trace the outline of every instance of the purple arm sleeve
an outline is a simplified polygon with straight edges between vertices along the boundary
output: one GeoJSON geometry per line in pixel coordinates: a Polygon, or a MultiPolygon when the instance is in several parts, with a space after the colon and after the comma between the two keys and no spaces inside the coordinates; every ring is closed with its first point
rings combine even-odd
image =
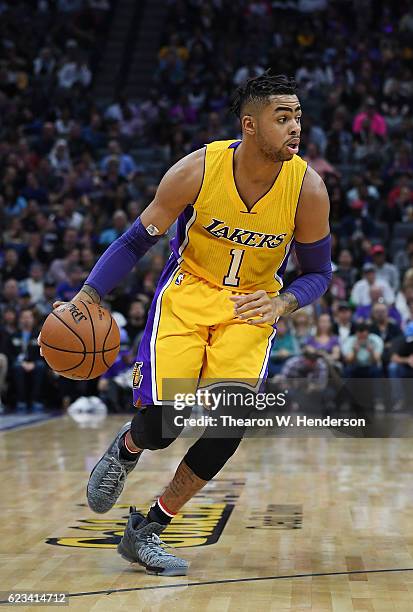
{"type": "Polygon", "coordinates": [[[113,289],[132,269],[143,255],[159,240],[160,236],[152,236],[147,232],[139,217],[128,230],[114,242],[107,249],[99,259],[93,268],[85,282],[96,290],[101,297],[113,289]]]}
{"type": "Polygon", "coordinates": [[[331,236],[329,235],[318,241],[311,243],[305,243],[295,242],[295,250],[302,274],[287,287],[286,286],[285,291],[292,294],[296,297],[299,308],[303,307],[313,302],[325,293],[332,279],[331,252],[331,236]]]}

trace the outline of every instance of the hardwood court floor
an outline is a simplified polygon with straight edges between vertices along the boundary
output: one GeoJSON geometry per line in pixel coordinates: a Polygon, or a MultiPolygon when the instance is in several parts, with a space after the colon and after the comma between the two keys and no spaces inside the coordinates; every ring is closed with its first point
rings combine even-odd
{"type": "Polygon", "coordinates": [[[89,471],[123,420],[111,416],[97,429],[82,429],[68,417],[0,434],[1,519],[0,530],[0,590],[60,591],[75,594],[70,600],[69,610],[205,611],[342,612],[360,611],[411,612],[413,608],[413,446],[409,439],[275,438],[246,440],[220,477],[190,504],[165,534],[165,540],[178,546],[178,552],[192,562],[189,577],[162,578],[148,575],[123,561],[113,550],[122,532],[129,503],[146,508],[170,477],[191,440],[178,440],[168,449],[155,453],[147,452],[129,479],[119,505],[105,515],[94,515],[85,505],[85,488],[89,471]]]}

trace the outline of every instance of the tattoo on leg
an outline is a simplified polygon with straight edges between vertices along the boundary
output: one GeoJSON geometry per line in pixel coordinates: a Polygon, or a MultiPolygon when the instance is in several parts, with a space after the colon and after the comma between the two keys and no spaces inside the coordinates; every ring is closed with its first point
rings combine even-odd
{"type": "Polygon", "coordinates": [[[173,512],[178,512],[183,505],[208,483],[208,481],[202,479],[195,475],[193,471],[189,468],[182,459],[172,480],[166,488],[162,495],[162,499],[167,507],[173,512]]]}

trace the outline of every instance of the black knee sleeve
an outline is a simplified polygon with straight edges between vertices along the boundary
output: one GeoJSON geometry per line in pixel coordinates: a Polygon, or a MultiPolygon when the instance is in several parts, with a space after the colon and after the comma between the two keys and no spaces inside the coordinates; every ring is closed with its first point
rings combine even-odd
{"type": "MultiPolygon", "coordinates": [[[[156,450],[168,447],[181,433],[183,426],[177,426],[173,423],[176,412],[173,406],[159,405],[152,405],[140,408],[132,419],[130,431],[133,443],[139,448],[151,450],[156,450]]],[[[186,407],[181,413],[186,418],[190,416],[191,409],[186,407]]]]}
{"type": "Polygon", "coordinates": [[[202,436],[188,451],[184,458],[185,462],[195,475],[204,480],[211,480],[223,467],[229,459],[236,451],[242,439],[242,436],[230,438],[215,438],[202,436]]]}

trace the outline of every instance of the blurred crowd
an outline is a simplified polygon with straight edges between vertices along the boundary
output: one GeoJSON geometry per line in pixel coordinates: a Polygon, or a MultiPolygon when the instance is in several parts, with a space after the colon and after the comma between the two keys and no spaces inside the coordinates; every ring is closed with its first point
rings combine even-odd
{"type": "MultiPolygon", "coordinates": [[[[26,2],[0,0],[0,211],[2,222],[0,253],[0,396],[9,410],[43,410],[45,404],[68,403],[80,394],[101,393],[113,409],[124,408],[114,385],[123,388],[122,373],[129,372],[162,267],[169,252],[167,239],[162,240],[106,300],[122,327],[122,352],[113,370],[97,382],[77,383],[53,376],[40,359],[35,338],[55,299],[69,300],[76,294],[94,263],[106,247],[123,233],[151,200],[162,173],[179,158],[213,140],[241,137],[237,120],[227,112],[232,90],[247,79],[266,69],[295,76],[303,109],[302,156],[323,176],[330,194],[334,273],[330,291],[319,302],[280,322],[270,358],[270,376],[287,380],[306,378],[310,391],[327,388],[331,376],[375,378],[388,377],[392,408],[402,406],[404,397],[399,378],[413,378],[413,1],[392,2],[367,0],[272,2],[268,0],[169,0],[155,72],[144,99],[130,100],[120,91],[112,101],[93,97],[93,75],[104,68],[99,62],[103,43],[108,34],[114,0],[34,0],[26,2]]],[[[287,268],[286,285],[298,272],[293,255],[287,268]]]]}

